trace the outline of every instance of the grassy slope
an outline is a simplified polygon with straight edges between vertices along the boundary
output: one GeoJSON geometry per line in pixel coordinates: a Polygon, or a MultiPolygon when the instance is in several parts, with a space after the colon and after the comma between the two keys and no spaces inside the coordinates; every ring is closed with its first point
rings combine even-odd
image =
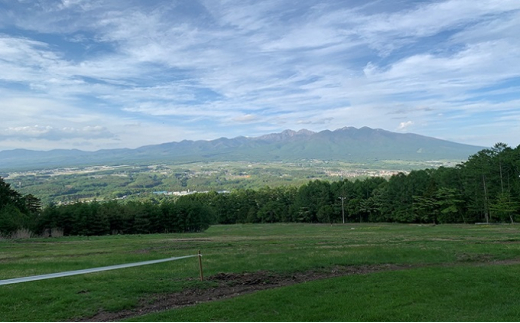
{"type": "MultiPolygon", "coordinates": [[[[484,267],[466,267],[468,263],[519,258],[520,252],[519,226],[430,226],[379,224],[318,225],[296,224],[213,226],[206,233],[135,236],[83,237],[18,241],[0,241],[0,279],[10,278],[193,254],[200,248],[204,255],[205,274],[209,276],[221,272],[235,273],[268,270],[283,273],[341,265],[372,264],[432,264],[440,267],[339,278],[257,293],[235,299],[175,311],[152,319],[173,320],[209,320],[208,314],[215,315],[216,320],[382,320],[435,320],[423,313],[432,303],[433,313],[448,320],[465,320],[463,316],[451,318],[458,303],[449,301],[448,293],[456,301],[465,295],[470,299],[463,314],[486,312],[485,320],[506,320],[520,310],[513,300],[520,296],[511,288],[520,268],[516,265],[484,267]],[[325,304],[331,304],[331,308],[350,306],[352,310],[330,314],[325,304]],[[262,312],[260,308],[274,308],[276,312],[262,312]],[[244,317],[244,308],[249,308],[250,316],[244,317]],[[372,311],[373,305],[380,309],[372,311]]],[[[4,321],[60,321],[93,315],[100,310],[116,311],[135,306],[140,299],[193,286],[210,287],[212,282],[197,283],[198,269],[196,259],[187,259],[174,262],[93,274],[11,285],[0,286],[0,312],[4,321]]],[[[471,315],[467,320],[480,320],[471,315]]]]}

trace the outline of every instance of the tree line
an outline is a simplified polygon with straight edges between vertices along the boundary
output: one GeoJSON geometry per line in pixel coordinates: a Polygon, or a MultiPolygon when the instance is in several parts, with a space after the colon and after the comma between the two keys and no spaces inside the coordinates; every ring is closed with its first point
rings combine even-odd
{"type": "Polygon", "coordinates": [[[520,145],[514,150],[501,142],[491,148],[482,150],[455,167],[442,167],[435,169],[415,170],[407,174],[399,173],[387,179],[377,177],[353,181],[345,180],[333,182],[314,180],[297,188],[291,187],[264,188],[257,190],[238,190],[226,195],[221,195],[214,193],[192,195],[187,198],[210,206],[213,211],[215,223],[221,224],[267,222],[293,222],[334,223],[343,221],[343,214],[347,222],[443,223],[512,222],[518,221],[520,206],[520,145]]]}
{"type": "Polygon", "coordinates": [[[10,186],[2,181],[0,205],[0,231],[5,234],[5,230],[25,226],[39,233],[54,227],[60,227],[65,235],[93,235],[122,233],[191,232],[202,231],[212,224],[293,222],[323,223],[356,222],[447,223],[512,222],[518,221],[520,208],[520,146],[514,149],[498,142],[493,148],[482,150],[455,167],[419,170],[394,175],[387,179],[376,177],[353,181],[343,180],[334,182],[315,180],[298,187],[291,186],[269,187],[258,189],[242,189],[223,194],[215,192],[191,194],[174,200],[154,200],[122,203],[117,201],[82,203],[58,206],[52,205],[37,211],[34,206],[34,197],[22,197],[11,189],[11,199],[4,197],[5,188],[10,186]]]}
{"type": "Polygon", "coordinates": [[[0,235],[6,237],[13,236],[18,230],[27,230],[39,235],[48,236],[77,235],[138,234],[180,232],[196,232],[205,231],[213,221],[212,210],[207,206],[197,202],[184,199],[159,201],[133,201],[122,203],[115,200],[104,202],[95,201],[91,202],[79,202],[61,205],[50,204],[42,209],[39,200],[31,195],[23,196],[11,188],[4,180],[0,177],[0,235]]]}

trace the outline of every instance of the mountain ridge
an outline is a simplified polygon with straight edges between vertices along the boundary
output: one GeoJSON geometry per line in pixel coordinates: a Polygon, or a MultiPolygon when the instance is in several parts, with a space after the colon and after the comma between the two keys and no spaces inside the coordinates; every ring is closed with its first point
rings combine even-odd
{"type": "Polygon", "coordinates": [[[278,133],[272,133],[256,137],[247,137],[241,136],[229,139],[224,137],[212,140],[185,140],[144,146],[133,149],[124,148],[114,149],[104,149],[91,152],[74,149],[61,149],[42,151],[19,149],[0,151],[0,169],[60,167],[101,164],[189,162],[204,161],[293,161],[305,159],[338,160],[357,162],[375,160],[406,160],[410,161],[425,160],[464,160],[485,147],[467,145],[411,133],[396,133],[381,129],[345,127],[339,129],[316,132],[304,129],[297,131],[288,129],[278,133]]]}

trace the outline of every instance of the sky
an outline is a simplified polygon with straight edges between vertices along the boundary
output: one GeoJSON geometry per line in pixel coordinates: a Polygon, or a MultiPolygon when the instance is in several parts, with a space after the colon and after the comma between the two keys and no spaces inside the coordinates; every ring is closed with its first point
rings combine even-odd
{"type": "Polygon", "coordinates": [[[36,150],[67,149],[95,150],[114,148],[135,148],[146,145],[185,140],[208,140],[241,136],[253,137],[285,130],[333,130],[348,126],[359,128],[365,126],[403,133],[414,133],[462,143],[489,147],[500,141],[514,148],[520,144],[520,0],[514,0],[275,0],[0,0],[0,150],[23,148],[36,150]]]}

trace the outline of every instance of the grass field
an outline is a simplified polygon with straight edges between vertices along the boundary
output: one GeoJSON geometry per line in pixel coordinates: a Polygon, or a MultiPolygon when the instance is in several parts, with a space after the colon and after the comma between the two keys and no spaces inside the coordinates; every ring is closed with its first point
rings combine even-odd
{"type": "MultiPolygon", "coordinates": [[[[0,241],[0,279],[4,279],[195,254],[202,249],[205,277],[223,273],[253,273],[263,271],[281,275],[354,266],[407,265],[399,270],[389,270],[318,280],[275,289],[265,290],[233,298],[135,317],[139,321],[405,321],[520,321],[520,292],[517,287],[520,282],[520,225],[436,225],[365,224],[327,225],[295,224],[260,224],[251,225],[213,226],[204,233],[91,237],[71,237],[9,241],[0,241]]],[[[198,281],[198,263],[195,257],[172,262],[71,277],[0,286],[0,321],[60,321],[92,318],[98,312],[119,312],[141,306],[145,302],[152,303],[157,296],[189,289],[208,290],[216,286],[215,280],[198,281]]]]}

